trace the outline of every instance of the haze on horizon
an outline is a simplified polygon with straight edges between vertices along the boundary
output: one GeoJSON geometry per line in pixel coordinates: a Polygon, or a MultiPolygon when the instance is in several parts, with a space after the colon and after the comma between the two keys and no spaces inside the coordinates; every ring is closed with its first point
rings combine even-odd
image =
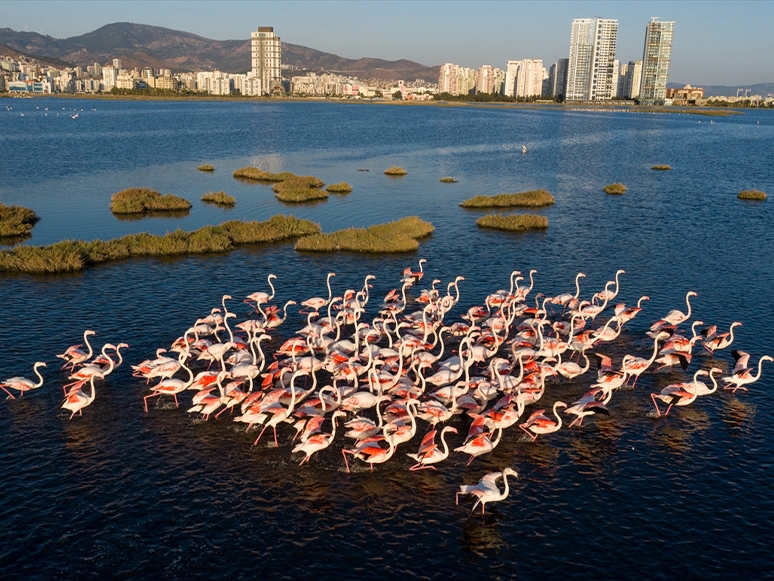
{"type": "Polygon", "coordinates": [[[617,56],[621,62],[642,59],[645,25],[652,16],[676,22],[669,81],[705,85],[747,85],[774,81],[774,44],[769,29],[774,19],[774,2],[634,2],[515,1],[511,2],[407,2],[400,0],[365,2],[325,1],[310,2],[122,1],[108,2],[76,1],[68,2],[11,0],[3,2],[0,27],[37,32],[57,38],[78,36],[114,22],[131,22],[165,27],[219,40],[246,38],[259,26],[272,26],[283,41],[351,58],[372,57],[392,60],[407,59],[431,66],[449,62],[474,68],[487,64],[503,68],[508,60],[542,58],[546,66],[568,55],[571,19],[600,16],[619,20],[617,56]]]}

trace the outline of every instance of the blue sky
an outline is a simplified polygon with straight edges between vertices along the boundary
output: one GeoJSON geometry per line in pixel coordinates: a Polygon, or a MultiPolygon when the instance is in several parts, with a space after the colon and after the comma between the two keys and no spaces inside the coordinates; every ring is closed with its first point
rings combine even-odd
{"type": "Polygon", "coordinates": [[[58,38],[81,35],[108,23],[124,21],[156,25],[186,31],[214,39],[246,38],[260,25],[272,25],[283,40],[351,58],[376,57],[392,60],[404,58],[430,65],[452,62],[471,67],[489,64],[503,68],[507,59],[542,58],[548,64],[568,55],[571,19],[598,16],[619,19],[617,57],[622,61],[641,59],[645,25],[651,16],[676,21],[670,81],[703,84],[740,85],[774,81],[774,34],[769,30],[774,22],[774,2],[713,2],[685,1],[681,2],[485,1],[315,1],[252,2],[244,1],[27,1],[1,0],[0,5],[0,27],[36,31],[58,38]]]}

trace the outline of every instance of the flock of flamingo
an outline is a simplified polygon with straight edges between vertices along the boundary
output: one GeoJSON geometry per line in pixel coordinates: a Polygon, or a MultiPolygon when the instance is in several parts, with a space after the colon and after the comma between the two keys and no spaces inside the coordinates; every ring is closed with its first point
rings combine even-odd
{"type": "MultiPolygon", "coordinates": [[[[406,295],[425,275],[423,258],[417,271],[407,268],[403,273],[400,290],[394,289],[382,299],[375,319],[365,318],[373,275],[366,276],[361,290],[347,290],[333,297],[330,272],[326,280],[328,297],[312,297],[301,302],[308,323],[269,355],[264,350],[296,301],[287,301],[282,309],[273,304],[275,274],[268,275],[270,292],[254,292],[243,301],[250,306],[250,317],[236,325],[229,322],[238,316],[228,308],[229,294],[206,317],[200,318],[166,349],[160,347],[154,359],[132,366],[135,377],[144,378],[150,389],[142,401],[147,414],[149,402],[170,396],[178,407],[178,394],[194,391],[190,412],[208,420],[228,412],[234,421],[261,428],[253,446],[271,426],[275,446],[279,446],[278,425],[291,424],[292,452],[302,455],[301,465],[334,443],[339,420],[343,421],[345,443],[341,451],[347,472],[353,458],[373,466],[390,460],[402,444],[409,445],[417,433],[419,420],[428,423],[416,452],[407,454],[415,463],[409,470],[432,469],[451,455],[447,436],[459,431],[446,423],[461,413],[470,417],[467,434],[453,452],[469,455],[468,464],[497,447],[505,430],[517,424],[531,441],[561,430],[564,416],[573,416],[569,428],[596,414],[607,414],[615,390],[635,388],[638,378],[657,363],[653,373],[688,367],[699,344],[713,362],[715,353],[733,344],[735,321],[727,332],[694,320],[689,337],[679,328],[690,319],[692,290],[686,294],[687,313],[675,309],[651,325],[647,335],[653,343],[649,359],[627,353],[618,366],[603,352],[621,333],[624,326],[641,312],[646,295],[633,307],[617,303],[604,325],[591,326],[615,302],[623,269],[588,301],[580,299],[581,272],[575,278],[575,291],[553,296],[537,294],[531,307],[535,270],[530,271],[528,287],[519,271],[511,272],[510,287],[487,295],[483,306],[473,306],[454,323],[444,319],[460,300],[461,275],[443,289],[437,279],[412,300],[406,295]],[[597,380],[574,403],[554,402],[551,414],[542,409],[525,411],[543,398],[549,382],[564,381],[570,385],[589,371],[594,360],[597,380]]],[[[89,340],[94,331],[84,331],[84,345],[73,345],[60,355],[72,381],[65,385],[62,408],[79,415],[96,399],[95,381],[103,380],[123,362],[121,351],[127,344],[105,344],[96,358],[89,340]]],[[[719,367],[695,370],[692,380],[671,384],[650,395],[656,417],[668,415],[673,406],[688,406],[718,390],[719,367]],[[699,378],[707,375],[712,387],[699,378]]],[[[507,476],[518,477],[513,469],[486,474],[476,485],[461,485],[457,495],[473,495],[483,514],[486,503],[505,499],[509,491],[507,476]],[[505,483],[502,492],[496,484],[501,477],[505,483]]],[[[764,355],[754,369],[746,352],[732,351],[736,366],[723,380],[725,389],[742,390],[760,378],[763,362],[774,360],[764,355]]],[[[33,365],[38,381],[16,376],[0,383],[10,399],[42,386],[41,361],[33,365]]]]}

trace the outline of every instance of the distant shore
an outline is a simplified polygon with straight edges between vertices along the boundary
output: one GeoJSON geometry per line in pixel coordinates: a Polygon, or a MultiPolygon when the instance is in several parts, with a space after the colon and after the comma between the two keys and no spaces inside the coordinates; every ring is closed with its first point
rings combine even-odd
{"type": "Polygon", "coordinates": [[[304,102],[316,102],[350,104],[363,104],[405,106],[426,106],[525,109],[586,110],[620,112],[688,114],[710,116],[727,116],[744,114],[741,110],[731,108],[663,106],[651,106],[631,104],[621,104],[614,102],[584,103],[526,102],[505,102],[447,101],[440,100],[422,101],[355,99],[313,97],[273,97],[269,98],[257,97],[204,95],[186,96],[89,94],[79,93],[14,96],[4,92],[0,98],[46,98],[94,100],[127,101],[191,101],[271,103],[304,102]]]}

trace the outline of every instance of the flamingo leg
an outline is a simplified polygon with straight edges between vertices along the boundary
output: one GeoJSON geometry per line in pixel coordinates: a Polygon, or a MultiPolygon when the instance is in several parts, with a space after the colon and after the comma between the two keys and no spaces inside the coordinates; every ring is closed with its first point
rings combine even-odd
{"type": "Polygon", "coordinates": [[[344,458],[347,471],[347,473],[350,473],[350,471],[346,454],[347,454],[348,450],[344,450],[343,448],[342,452],[343,458],[344,458]]]}
{"type": "MultiPolygon", "coordinates": [[[[639,375],[634,375],[635,378],[631,388],[634,389],[636,385],[637,381],[639,377],[639,375]]],[[[628,378],[627,381],[628,383],[628,378]]]]}
{"type": "Polygon", "coordinates": [[[0,389],[2,389],[8,394],[8,398],[9,398],[13,400],[17,399],[3,386],[0,386],[0,389]]]}
{"type": "Polygon", "coordinates": [[[472,454],[469,460],[466,465],[467,466],[469,466],[475,458],[472,454]]]}
{"type": "Polygon", "coordinates": [[[660,417],[661,415],[660,410],[658,406],[656,401],[655,394],[651,394],[651,398],[657,412],[657,417],[660,417]]]}
{"type": "Polygon", "coordinates": [[[256,446],[268,425],[265,425],[261,431],[259,435],[255,441],[253,445],[254,446],[256,446]]]}
{"type": "Polygon", "coordinates": [[[176,407],[178,407],[179,409],[179,405],[177,397],[175,393],[173,393],[173,397],[175,401],[176,407]]]}
{"type": "Polygon", "coordinates": [[[673,406],[673,404],[669,404],[669,405],[664,415],[666,417],[669,413],[673,406]]]}
{"type": "Polygon", "coordinates": [[[278,442],[276,428],[276,424],[273,428],[274,436],[275,446],[278,447],[278,442]]]}

